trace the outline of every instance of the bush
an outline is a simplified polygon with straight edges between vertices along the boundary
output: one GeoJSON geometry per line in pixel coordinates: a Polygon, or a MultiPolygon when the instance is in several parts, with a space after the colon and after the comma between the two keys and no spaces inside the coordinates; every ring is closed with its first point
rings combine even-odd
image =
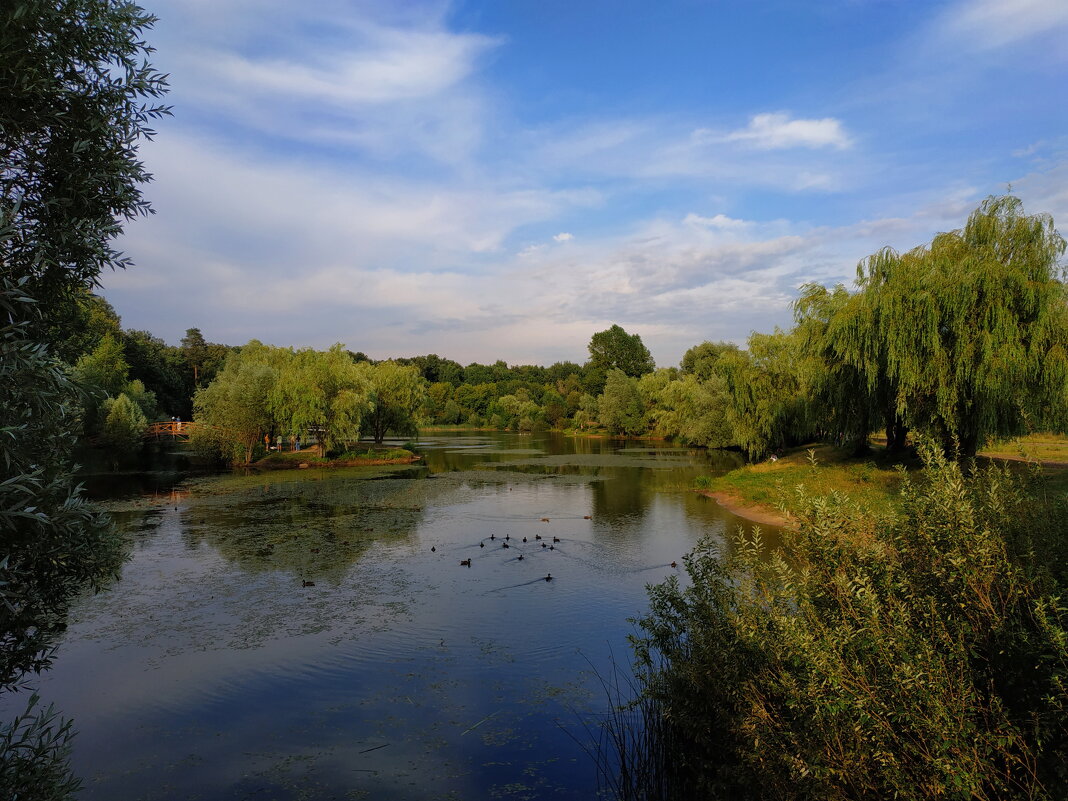
{"type": "Polygon", "coordinates": [[[818,799],[892,798],[1068,798],[1068,612],[1062,599],[1065,580],[1064,500],[1045,496],[1039,479],[989,466],[967,477],[932,444],[922,449],[927,468],[921,480],[904,479],[901,513],[876,525],[866,520],[843,498],[805,499],[788,552],[766,553],[757,534],[725,557],[708,541],[685,560],[694,585],[684,590],[675,578],[651,589],[651,609],[634,640],[639,680],[646,702],[657,705],[667,730],[645,749],[672,749],[668,759],[647,753],[623,756],[624,761],[671,765],[665,791],[652,794],[631,784],[622,797],[818,799]]]}

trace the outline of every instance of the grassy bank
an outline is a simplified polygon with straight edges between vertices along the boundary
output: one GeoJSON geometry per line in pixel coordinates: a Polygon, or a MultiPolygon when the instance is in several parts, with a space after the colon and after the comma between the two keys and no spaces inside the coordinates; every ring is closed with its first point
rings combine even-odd
{"type": "Polygon", "coordinates": [[[799,487],[809,496],[823,496],[838,493],[845,496],[868,516],[881,516],[890,512],[895,504],[902,477],[897,465],[887,458],[884,449],[878,446],[865,458],[852,457],[843,449],[827,445],[814,445],[790,450],[776,460],[746,466],[721,476],[699,482],[700,489],[740,515],[763,523],[780,524],[789,516],[782,515],[783,509],[788,513],[795,508],[799,487]]]}
{"type": "Polygon", "coordinates": [[[251,464],[253,468],[270,470],[275,469],[297,469],[303,467],[348,467],[410,463],[422,458],[411,451],[401,448],[381,448],[369,447],[365,449],[352,450],[326,457],[319,456],[315,451],[309,450],[273,453],[251,464]]]}
{"type": "MultiPolygon", "coordinates": [[[[741,516],[766,524],[781,525],[789,523],[789,513],[794,509],[799,496],[798,486],[809,496],[825,496],[835,492],[843,495],[870,517],[884,516],[895,508],[901,483],[900,467],[915,471],[920,465],[916,460],[896,461],[890,459],[881,444],[875,443],[870,454],[861,458],[851,456],[847,450],[827,445],[813,445],[794,448],[776,460],[746,466],[722,476],[700,481],[697,488],[741,516]]],[[[1054,434],[1036,434],[1030,436],[993,444],[979,454],[980,459],[1004,460],[1020,463],[1022,469],[1025,462],[1038,462],[1047,476],[1047,489],[1056,492],[1068,492],[1068,437],[1054,434]]]]}

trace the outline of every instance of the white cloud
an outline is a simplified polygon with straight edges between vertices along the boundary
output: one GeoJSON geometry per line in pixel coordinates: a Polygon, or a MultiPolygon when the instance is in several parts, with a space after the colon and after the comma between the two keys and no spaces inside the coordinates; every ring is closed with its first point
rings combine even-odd
{"type": "Polygon", "coordinates": [[[834,118],[812,119],[792,119],[787,113],[762,113],[753,116],[746,128],[731,132],[725,137],[727,141],[737,141],[749,143],[754,147],[767,150],[803,147],[808,148],[820,148],[829,147],[837,149],[845,149],[851,146],[852,142],[843,129],[840,121],[834,118]]]}
{"type": "Polygon", "coordinates": [[[738,219],[734,219],[722,214],[717,214],[712,217],[704,217],[690,212],[683,220],[683,224],[707,228],[711,228],[723,230],[738,230],[743,229],[749,225],[746,221],[738,219]]]}
{"type": "Polygon", "coordinates": [[[568,232],[562,232],[553,236],[553,240],[557,242],[565,242],[573,240],[574,236],[568,232]]]}

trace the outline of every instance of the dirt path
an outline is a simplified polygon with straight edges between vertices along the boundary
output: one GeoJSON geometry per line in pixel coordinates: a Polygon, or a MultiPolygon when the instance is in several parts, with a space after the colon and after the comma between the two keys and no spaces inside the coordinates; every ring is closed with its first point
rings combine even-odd
{"type": "Polygon", "coordinates": [[[789,527],[792,523],[777,510],[771,507],[750,504],[740,497],[723,491],[697,490],[698,493],[714,500],[721,506],[733,514],[758,524],[780,527],[789,527]]]}

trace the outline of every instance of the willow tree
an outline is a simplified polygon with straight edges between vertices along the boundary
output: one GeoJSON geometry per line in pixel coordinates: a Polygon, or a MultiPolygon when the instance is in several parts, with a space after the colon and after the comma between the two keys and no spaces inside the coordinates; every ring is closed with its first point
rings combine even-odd
{"type": "Polygon", "coordinates": [[[991,438],[1019,434],[1036,425],[1064,427],[1068,381],[1068,307],[1059,259],[1066,248],[1049,215],[1025,215],[1018,197],[990,197],[973,212],[962,229],[937,235],[930,244],[899,255],[888,247],[863,261],[858,268],[858,298],[842,305],[831,325],[831,345],[843,362],[861,373],[875,403],[885,403],[885,416],[939,439],[947,451],[970,457],[991,438]]]}
{"type": "MultiPolygon", "coordinates": [[[[371,406],[366,416],[365,425],[377,444],[381,444],[389,431],[400,436],[414,436],[417,432],[417,416],[427,397],[427,381],[416,365],[403,365],[393,361],[385,361],[375,364],[360,362],[355,366],[371,391],[371,406]]],[[[451,390],[451,383],[442,384],[451,390]]]]}
{"type": "Polygon", "coordinates": [[[231,354],[220,372],[208,386],[197,391],[194,397],[194,420],[201,425],[194,432],[201,447],[214,449],[236,462],[250,463],[256,447],[274,424],[268,402],[278,380],[278,370],[272,363],[272,350],[253,340],[237,352],[231,354]]]}
{"type": "Polygon", "coordinates": [[[340,343],[323,352],[307,349],[296,351],[289,362],[280,372],[278,380],[270,394],[270,407],[282,429],[297,433],[310,430],[316,433],[321,453],[324,457],[330,450],[358,439],[366,416],[372,409],[372,389],[366,378],[340,343]]]}
{"type": "Polygon", "coordinates": [[[796,332],[783,332],[777,328],[773,334],[752,333],[748,341],[748,351],[725,351],[717,361],[717,370],[722,374],[728,399],[727,416],[737,444],[743,448],[751,459],[761,459],[770,452],[806,439],[816,432],[810,395],[811,373],[819,367],[803,354],[796,332]]]}

